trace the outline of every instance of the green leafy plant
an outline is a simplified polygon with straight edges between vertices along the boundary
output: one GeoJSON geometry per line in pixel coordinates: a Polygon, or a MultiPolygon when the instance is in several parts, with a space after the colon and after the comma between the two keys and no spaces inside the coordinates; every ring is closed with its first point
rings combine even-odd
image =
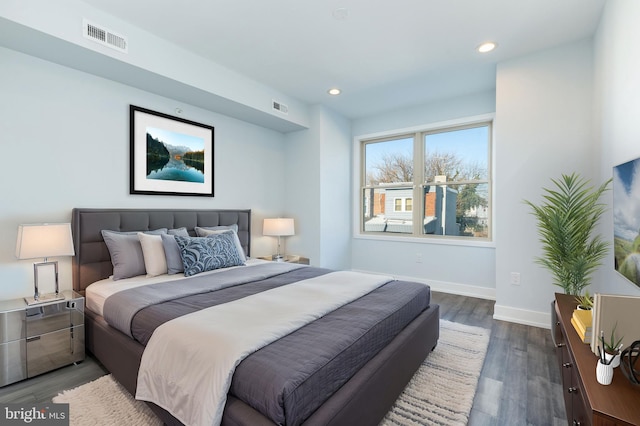
{"type": "Polygon", "coordinates": [[[609,189],[610,179],[597,188],[589,185],[589,181],[574,173],[570,175],[562,174],[560,179],[551,179],[556,187],[549,189],[544,187],[544,202],[538,205],[526,200],[524,201],[533,209],[532,214],[537,218],[538,230],[543,249],[543,256],[536,258],[536,262],[549,270],[553,276],[555,285],[562,287],[565,293],[577,296],[581,295],[583,289],[589,285],[592,273],[599,267],[607,251],[609,244],[599,235],[591,235],[607,206],[599,201],[602,194],[609,189]]]}
{"type": "Polygon", "coordinates": [[[612,355],[617,354],[623,340],[623,336],[616,340],[616,335],[615,333],[617,325],[617,322],[613,328],[610,335],[609,340],[603,339],[604,351],[612,355]]]}
{"type": "Polygon", "coordinates": [[[575,299],[578,304],[578,306],[584,309],[589,310],[593,308],[593,299],[587,290],[584,295],[581,295],[575,296],[575,299]]]}

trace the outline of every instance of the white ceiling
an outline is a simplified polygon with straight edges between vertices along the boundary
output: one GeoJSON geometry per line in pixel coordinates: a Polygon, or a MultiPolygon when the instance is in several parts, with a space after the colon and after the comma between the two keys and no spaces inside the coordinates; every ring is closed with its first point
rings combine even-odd
{"type": "Polygon", "coordinates": [[[310,104],[324,104],[350,118],[355,118],[431,101],[495,88],[496,63],[540,50],[592,36],[598,24],[605,0],[238,0],[83,0],[89,4],[162,38],[310,104]],[[487,54],[476,53],[475,48],[488,39],[500,44],[495,51],[487,54]],[[340,87],[344,93],[336,98],[326,94],[329,87],[340,87]],[[337,19],[333,13],[338,9],[338,14],[347,15],[345,19],[337,19]]]}

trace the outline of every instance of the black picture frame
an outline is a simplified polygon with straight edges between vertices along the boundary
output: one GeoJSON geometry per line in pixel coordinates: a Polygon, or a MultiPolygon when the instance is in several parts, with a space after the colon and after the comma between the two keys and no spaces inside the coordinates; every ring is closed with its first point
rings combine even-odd
{"type": "Polygon", "coordinates": [[[130,104],[130,194],[214,197],[214,127],[136,106],[130,104]]]}

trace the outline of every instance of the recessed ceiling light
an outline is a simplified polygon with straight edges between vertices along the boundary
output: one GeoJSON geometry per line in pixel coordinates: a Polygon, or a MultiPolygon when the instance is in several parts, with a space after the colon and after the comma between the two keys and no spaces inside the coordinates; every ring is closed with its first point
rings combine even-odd
{"type": "Polygon", "coordinates": [[[497,43],[493,42],[487,42],[482,44],[477,47],[477,51],[481,53],[485,53],[489,52],[493,50],[497,47],[497,43]]]}
{"type": "Polygon", "coordinates": [[[332,14],[335,19],[341,21],[347,20],[349,16],[349,9],[345,7],[341,7],[334,10],[333,10],[332,14]]]}
{"type": "Polygon", "coordinates": [[[328,90],[328,94],[335,96],[339,95],[341,92],[341,90],[337,88],[332,88],[328,90]]]}

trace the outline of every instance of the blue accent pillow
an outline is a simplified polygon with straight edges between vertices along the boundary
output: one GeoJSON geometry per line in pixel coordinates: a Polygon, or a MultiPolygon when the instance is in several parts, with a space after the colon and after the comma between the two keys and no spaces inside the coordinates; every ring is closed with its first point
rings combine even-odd
{"type": "Polygon", "coordinates": [[[161,236],[167,264],[167,273],[171,275],[171,274],[184,273],[184,268],[181,256],[181,252],[174,235],[162,234],[161,236]]]}
{"type": "Polygon", "coordinates": [[[239,266],[244,264],[238,252],[235,242],[235,237],[232,231],[224,233],[213,235],[206,237],[188,237],[174,236],[175,240],[179,247],[184,267],[184,276],[192,276],[202,272],[223,268],[235,266],[239,266]]]}
{"type": "Polygon", "coordinates": [[[237,234],[238,230],[238,225],[236,224],[226,226],[206,227],[195,227],[196,236],[201,237],[206,237],[210,235],[219,234],[227,232],[230,230],[234,232],[235,244],[241,259],[244,262],[246,262],[246,257],[241,243],[237,234]]]}

